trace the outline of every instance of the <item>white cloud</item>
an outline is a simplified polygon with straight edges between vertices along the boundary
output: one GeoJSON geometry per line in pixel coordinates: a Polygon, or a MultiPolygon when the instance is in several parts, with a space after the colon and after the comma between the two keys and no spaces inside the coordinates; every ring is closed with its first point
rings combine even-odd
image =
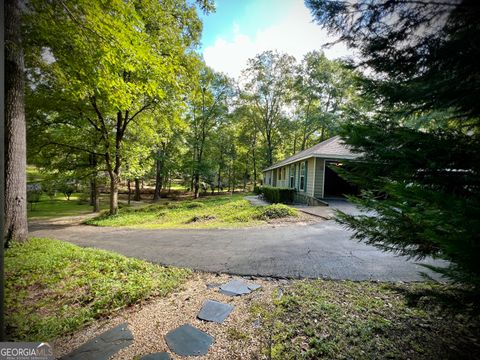
{"type": "MultiPolygon", "coordinates": [[[[322,49],[322,45],[326,44],[335,39],[328,35],[326,30],[313,23],[309,10],[304,6],[303,1],[294,1],[287,17],[278,23],[256,33],[253,38],[243,34],[238,24],[234,24],[234,41],[228,41],[223,38],[217,38],[214,44],[204,49],[204,59],[209,66],[237,79],[241,72],[246,66],[248,59],[263,51],[270,50],[277,50],[294,56],[298,60],[309,51],[322,49]]],[[[324,49],[326,56],[332,59],[352,55],[352,51],[342,44],[337,44],[327,49],[324,49]]]]}

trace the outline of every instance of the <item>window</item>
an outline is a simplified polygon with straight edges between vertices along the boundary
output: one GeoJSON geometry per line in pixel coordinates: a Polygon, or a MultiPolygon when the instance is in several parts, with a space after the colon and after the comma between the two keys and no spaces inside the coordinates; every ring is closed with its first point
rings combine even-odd
{"type": "Polygon", "coordinates": [[[304,190],[305,188],[305,162],[302,162],[300,165],[300,190],[304,190]]]}
{"type": "Polygon", "coordinates": [[[295,177],[294,179],[295,171],[295,167],[294,165],[290,165],[290,169],[289,173],[290,177],[290,188],[294,188],[295,186],[295,177]]]}
{"type": "Polygon", "coordinates": [[[282,170],[282,180],[286,180],[286,167],[283,167],[282,170]]]}

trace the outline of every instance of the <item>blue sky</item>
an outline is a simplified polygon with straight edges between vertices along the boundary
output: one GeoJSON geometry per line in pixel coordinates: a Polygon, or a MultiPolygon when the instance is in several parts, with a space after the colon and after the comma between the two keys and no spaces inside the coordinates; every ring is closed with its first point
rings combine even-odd
{"type": "MultiPolygon", "coordinates": [[[[313,22],[309,11],[305,6],[303,0],[215,0],[216,12],[209,15],[202,15],[204,26],[201,50],[207,64],[216,70],[224,72],[237,79],[245,67],[248,59],[265,50],[276,50],[294,55],[298,61],[306,52],[317,49],[321,49],[323,44],[335,39],[313,22]]],[[[325,49],[326,55],[330,58],[336,58],[350,55],[349,51],[341,44],[329,49],[325,49]]]]}

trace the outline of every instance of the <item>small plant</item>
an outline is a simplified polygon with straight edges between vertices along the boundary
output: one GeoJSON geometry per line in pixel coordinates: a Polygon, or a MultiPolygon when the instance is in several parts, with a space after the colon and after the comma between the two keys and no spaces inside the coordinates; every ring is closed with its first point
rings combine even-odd
{"type": "Polygon", "coordinates": [[[281,204],[275,204],[269,205],[264,207],[260,209],[259,213],[257,216],[258,219],[264,220],[268,220],[287,217],[292,216],[297,216],[298,214],[297,210],[285,205],[281,204]]]}

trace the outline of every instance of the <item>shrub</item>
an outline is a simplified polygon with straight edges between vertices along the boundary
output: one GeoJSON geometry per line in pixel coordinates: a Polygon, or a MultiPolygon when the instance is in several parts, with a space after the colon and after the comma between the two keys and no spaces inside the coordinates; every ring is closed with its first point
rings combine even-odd
{"type": "Polygon", "coordinates": [[[262,193],[262,187],[260,186],[255,186],[253,192],[258,195],[261,195],[262,193]]]}
{"type": "Polygon", "coordinates": [[[261,191],[265,199],[273,204],[278,203],[282,203],[289,204],[293,203],[295,190],[288,188],[281,188],[275,187],[265,186],[261,187],[261,191]]]}
{"type": "Polygon", "coordinates": [[[285,205],[281,204],[275,204],[269,205],[264,207],[260,209],[259,214],[257,215],[257,219],[266,220],[289,217],[290,216],[297,216],[297,210],[285,205]]]}

